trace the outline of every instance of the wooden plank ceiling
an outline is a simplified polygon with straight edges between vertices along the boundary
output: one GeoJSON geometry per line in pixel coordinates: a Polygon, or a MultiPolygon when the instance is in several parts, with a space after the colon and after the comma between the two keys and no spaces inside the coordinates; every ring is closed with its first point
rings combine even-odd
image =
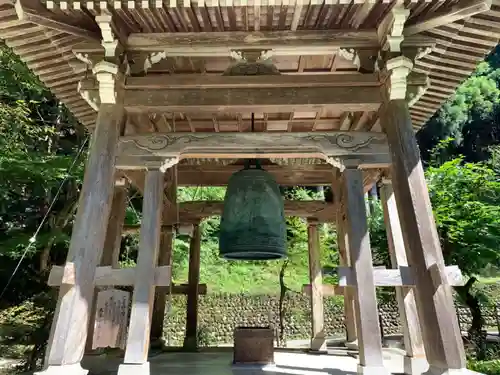
{"type": "MultiPolygon", "coordinates": [[[[188,32],[310,30],[363,30],[376,28],[397,1],[385,0],[212,0],[80,1],[44,0],[43,4],[36,0],[18,0],[17,6],[26,6],[39,12],[20,20],[13,4],[6,0],[0,7],[0,36],[27,64],[84,125],[93,126],[97,113],[82,99],[77,91],[78,82],[87,74],[86,69],[72,52],[72,47],[99,33],[99,29],[93,18],[103,6],[112,13],[116,27],[122,34],[162,32],[188,32]],[[65,24],[79,25],[85,27],[87,35],[82,35],[67,27],[58,29],[58,20],[64,20],[65,24]],[[38,16],[55,20],[51,24],[40,22],[38,16]]],[[[500,34],[500,0],[494,0],[490,10],[446,25],[433,28],[420,34],[436,39],[436,47],[416,64],[415,71],[428,74],[432,85],[410,110],[416,127],[422,126],[473,70],[475,66],[497,44],[500,34]]],[[[380,131],[376,112],[344,112],[337,110],[322,110],[317,112],[255,113],[255,131],[294,131],[363,130],[380,131]]],[[[126,131],[133,133],[156,131],[250,131],[251,113],[216,113],[212,115],[191,113],[168,113],[148,115],[130,114],[126,131]]],[[[273,57],[273,62],[282,73],[300,74],[356,72],[357,67],[343,56],[336,54],[314,56],[298,55],[273,57]]],[[[178,56],[166,58],[151,68],[150,72],[177,74],[221,74],[231,63],[230,57],[189,57],[178,56]]],[[[449,11],[452,7],[470,0],[405,0],[405,6],[411,11],[407,26],[449,11]]]]}

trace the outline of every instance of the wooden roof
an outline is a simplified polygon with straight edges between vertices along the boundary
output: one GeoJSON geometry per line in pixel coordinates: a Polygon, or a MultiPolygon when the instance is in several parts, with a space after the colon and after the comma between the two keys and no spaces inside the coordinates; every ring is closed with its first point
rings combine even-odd
{"type": "MultiPolygon", "coordinates": [[[[75,115],[84,125],[92,126],[97,114],[77,92],[77,84],[87,74],[87,70],[71,51],[74,46],[100,36],[100,30],[93,17],[104,8],[113,15],[115,29],[125,40],[130,33],[168,32],[177,33],[200,33],[230,31],[249,31],[343,30],[350,31],[376,29],[397,1],[385,0],[210,0],[80,1],[18,0],[16,4],[4,0],[0,8],[0,36],[30,68],[75,115]]],[[[418,128],[429,118],[496,45],[500,36],[500,0],[493,0],[489,10],[464,18],[459,12],[466,6],[470,9],[488,4],[490,0],[404,0],[405,6],[412,11],[405,26],[417,25],[424,21],[434,22],[433,27],[418,35],[435,38],[436,44],[430,53],[417,61],[414,71],[429,74],[431,86],[410,109],[414,123],[418,128]]],[[[380,131],[376,112],[344,112],[336,110],[312,112],[255,113],[256,125],[260,131],[363,130],[380,131]]],[[[158,115],[152,114],[146,121],[138,115],[129,115],[129,132],[163,131],[170,129],[177,131],[244,131],[250,128],[250,113],[214,113],[211,117],[204,114],[171,113],[158,115]]],[[[354,72],[358,69],[346,56],[335,51],[326,55],[308,54],[298,49],[296,53],[273,57],[273,62],[282,73],[306,75],[321,72],[340,74],[354,72]]],[[[165,58],[148,72],[167,72],[173,74],[220,74],[230,65],[231,59],[225,56],[211,56],[195,57],[174,56],[165,58]]]]}

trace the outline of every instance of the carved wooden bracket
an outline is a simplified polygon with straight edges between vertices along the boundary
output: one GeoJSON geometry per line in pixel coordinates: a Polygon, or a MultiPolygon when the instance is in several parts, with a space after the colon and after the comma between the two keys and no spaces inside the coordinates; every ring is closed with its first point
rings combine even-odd
{"type": "Polygon", "coordinates": [[[360,132],[350,133],[343,132],[285,133],[276,134],[268,133],[226,133],[156,133],[121,137],[118,146],[117,169],[167,168],[176,164],[182,158],[292,158],[313,157],[320,158],[336,166],[337,162],[347,163],[356,161],[356,166],[361,168],[366,167],[378,168],[382,165],[387,166],[390,162],[389,151],[385,135],[381,133],[360,132]]]}
{"type": "Polygon", "coordinates": [[[409,59],[403,56],[400,56],[387,61],[386,67],[388,74],[388,78],[386,82],[390,100],[401,99],[405,99],[407,91],[407,78],[411,71],[413,67],[413,62],[409,59]]]}
{"type": "Polygon", "coordinates": [[[405,8],[404,3],[398,0],[395,6],[391,10],[379,27],[378,32],[382,47],[383,50],[388,50],[392,52],[400,52],[404,38],[403,33],[404,25],[410,14],[410,10],[405,8]]]}

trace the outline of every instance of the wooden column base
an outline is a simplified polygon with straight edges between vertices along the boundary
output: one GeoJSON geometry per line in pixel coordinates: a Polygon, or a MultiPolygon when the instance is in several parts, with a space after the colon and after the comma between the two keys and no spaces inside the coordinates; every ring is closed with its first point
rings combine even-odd
{"type": "Polygon", "coordinates": [[[79,363],[70,365],[53,366],[49,366],[45,369],[41,371],[33,373],[35,375],[87,375],[89,371],[85,369],[83,369],[79,363]]]}

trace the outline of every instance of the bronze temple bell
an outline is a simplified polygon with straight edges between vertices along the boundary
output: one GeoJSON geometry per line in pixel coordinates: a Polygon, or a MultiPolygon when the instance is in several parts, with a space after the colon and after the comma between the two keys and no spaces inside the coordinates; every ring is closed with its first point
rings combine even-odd
{"type": "MultiPolygon", "coordinates": [[[[220,227],[219,247],[221,256],[227,259],[238,260],[271,260],[286,257],[286,223],[284,213],[284,204],[279,187],[271,174],[261,168],[259,159],[245,161],[245,168],[232,175],[229,181],[225,197],[220,227]]],[[[280,71],[268,60],[263,62],[260,51],[247,51],[242,55],[243,59],[228,68],[223,74],[231,76],[260,75],[280,75],[280,71]]],[[[252,131],[254,131],[254,117],[252,113],[252,131]]]]}
{"type": "Polygon", "coordinates": [[[286,224],[284,212],[284,204],[279,187],[271,174],[261,168],[257,159],[255,167],[250,167],[250,162],[241,170],[233,174],[229,181],[225,197],[220,227],[220,237],[219,241],[220,255],[226,259],[239,260],[271,260],[286,257],[286,224]]]}

